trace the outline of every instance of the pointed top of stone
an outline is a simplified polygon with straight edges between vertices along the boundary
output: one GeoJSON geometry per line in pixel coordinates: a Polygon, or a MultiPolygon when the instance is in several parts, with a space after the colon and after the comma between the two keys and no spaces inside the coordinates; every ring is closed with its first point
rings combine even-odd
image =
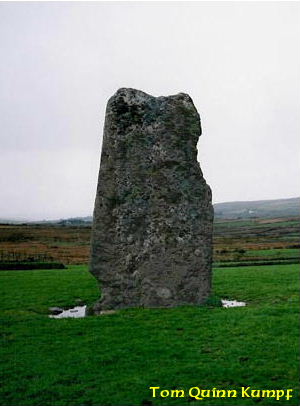
{"type": "Polygon", "coordinates": [[[137,102],[141,102],[144,100],[154,99],[159,100],[165,100],[170,99],[175,100],[182,101],[185,103],[191,103],[195,109],[192,98],[186,93],[182,92],[181,92],[177,94],[165,96],[154,96],[147,93],[138,89],[130,88],[122,87],[124,88],[119,88],[116,92],[110,99],[111,100],[122,97],[127,101],[131,101],[135,100],[137,102]]]}

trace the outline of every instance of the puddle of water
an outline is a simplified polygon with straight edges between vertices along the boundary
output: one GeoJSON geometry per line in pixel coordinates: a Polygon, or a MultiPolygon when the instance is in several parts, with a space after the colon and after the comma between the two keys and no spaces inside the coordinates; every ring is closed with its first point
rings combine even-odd
{"type": "Polygon", "coordinates": [[[81,318],[86,316],[86,310],[87,306],[85,305],[83,306],[76,306],[73,308],[66,310],[65,310],[58,314],[54,315],[54,314],[48,316],[51,318],[81,318]]]}
{"type": "Polygon", "coordinates": [[[241,307],[246,306],[246,303],[244,302],[239,302],[235,300],[223,300],[222,298],[221,302],[222,300],[222,307],[228,308],[229,307],[241,307]]]}
{"type": "MultiPolygon", "coordinates": [[[[54,318],[58,319],[65,318],[82,318],[86,316],[86,314],[87,306],[85,305],[83,306],[76,306],[73,308],[65,310],[58,314],[53,314],[49,315],[50,318],[54,318]]],[[[222,301],[222,307],[226,308],[233,307],[241,307],[246,306],[246,302],[239,302],[235,300],[223,300],[222,298],[221,303],[222,301]]],[[[107,311],[103,311],[99,314],[109,314],[114,313],[117,311],[111,310],[107,311]]]]}

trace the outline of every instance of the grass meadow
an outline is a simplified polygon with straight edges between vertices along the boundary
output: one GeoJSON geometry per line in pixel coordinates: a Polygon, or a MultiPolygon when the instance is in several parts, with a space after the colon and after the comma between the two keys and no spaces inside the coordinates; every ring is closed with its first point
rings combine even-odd
{"type": "Polygon", "coordinates": [[[48,307],[53,306],[72,307],[78,298],[91,305],[100,294],[95,280],[88,272],[86,265],[70,265],[66,270],[0,271],[2,340],[1,351],[1,387],[0,404],[4,406],[76,406],[197,405],[201,404],[214,406],[223,405],[298,405],[299,307],[298,297],[299,277],[297,264],[215,268],[213,274],[213,290],[216,297],[247,302],[247,307],[225,308],[209,306],[195,306],[166,309],[137,309],[123,310],[111,315],[91,316],[81,319],[48,319],[48,307]],[[163,389],[185,389],[195,386],[205,389],[240,389],[243,385],[254,389],[294,389],[293,396],[289,401],[272,398],[206,398],[201,401],[188,396],[181,398],[152,397],[149,386],[158,386],[163,389]]]}

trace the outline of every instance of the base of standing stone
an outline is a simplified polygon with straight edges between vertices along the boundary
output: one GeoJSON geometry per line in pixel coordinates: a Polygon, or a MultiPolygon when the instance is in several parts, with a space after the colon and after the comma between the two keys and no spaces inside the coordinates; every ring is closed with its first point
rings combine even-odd
{"type": "Polygon", "coordinates": [[[201,287],[201,291],[195,293],[195,288],[188,292],[188,287],[184,290],[182,290],[181,296],[172,294],[172,292],[181,289],[181,287],[175,286],[173,290],[169,287],[154,287],[151,289],[147,283],[142,290],[141,298],[137,294],[132,297],[128,296],[118,298],[118,302],[116,302],[116,296],[103,295],[97,303],[93,307],[94,314],[103,314],[104,311],[110,311],[120,309],[136,307],[149,308],[164,308],[189,305],[201,305],[206,301],[210,294],[211,289],[210,280],[198,282],[194,280],[191,282],[201,287]],[[201,292],[205,290],[204,294],[201,292]]]}

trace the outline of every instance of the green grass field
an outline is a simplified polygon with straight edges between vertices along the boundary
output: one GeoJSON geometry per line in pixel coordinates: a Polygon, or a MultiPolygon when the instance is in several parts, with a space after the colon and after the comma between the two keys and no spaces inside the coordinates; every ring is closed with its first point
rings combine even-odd
{"type": "Polygon", "coordinates": [[[217,297],[246,301],[248,306],[243,308],[195,307],[181,307],[169,309],[140,309],[124,310],[112,315],[92,316],[82,319],[51,319],[47,317],[48,306],[73,306],[79,298],[90,304],[98,297],[97,285],[85,266],[73,266],[66,270],[0,271],[1,296],[2,350],[1,361],[2,386],[0,400],[2,406],[65,406],[96,405],[100,406],[167,405],[227,405],[299,405],[298,392],[293,392],[293,399],[277,401],[273,398],[207,398],[201,401],[190,398],[152,398],[149,386],[158,386],[164,389],[186,389],[196,386],[207,389],[238,389],[242,386],[249,386],[253,389],[297,389],[298,375],[298,340],[299,328],[298,305],[298,265],[276,265],[268,266],[214,269],[214,293],[217,297]]]}
{"type": "Polygon", "coordinates": [[[245,252],[245,256],[258,256],[274,258],[278,257],[287,258],[299,258],[300,254],[300,253],[299,249],[266,249],[262,250],[249,250],[245,252]]]}

